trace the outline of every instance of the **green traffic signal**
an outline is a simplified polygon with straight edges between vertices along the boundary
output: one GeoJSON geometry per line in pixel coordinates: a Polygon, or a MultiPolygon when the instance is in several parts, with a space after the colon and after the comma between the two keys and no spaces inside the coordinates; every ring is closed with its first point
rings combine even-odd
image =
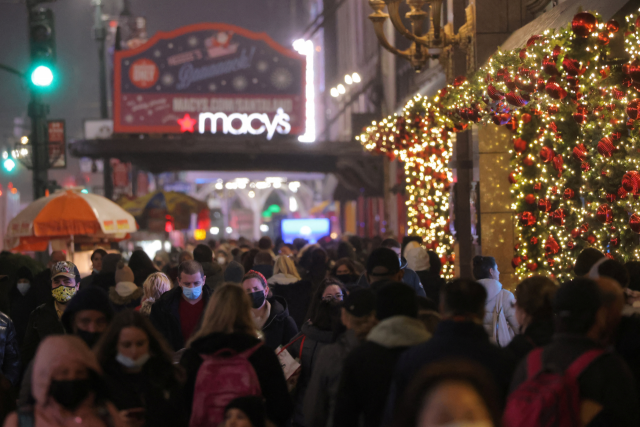
{"type": "Polygon", "coordinates": [[[48,67],[44,65],[40,65],[35,68],[32,72],[30,78],[31,76],[31,82],[36,86],[43,87],[47,87],[51,85],[54,78],[52,70],[48,67]]]}
{"type": "Polygon", "coordinates": [[[15,161],[11,158],[8,158],[3,161],[3,168],[9,172],[13,172],[12,171],[16,166],[16,165],[15,161]]]}

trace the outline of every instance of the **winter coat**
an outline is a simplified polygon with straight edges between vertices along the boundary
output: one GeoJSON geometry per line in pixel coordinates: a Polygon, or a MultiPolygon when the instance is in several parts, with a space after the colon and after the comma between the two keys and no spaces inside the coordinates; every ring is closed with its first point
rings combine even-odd
{"type": "Polygon", "coordinates": [[[319,354],[321,349],[335,341],[334,332],[321,330],[309,322],[303,325],[299,334],[291,340],[294,343],[287,349],[293,358],[300,358],[301,372],[297,385],[295,407],[295,411],[293,421],[294,425],[305,426],[303,412],[304,400],[307,388],[316,364],[319,359],[319,354]]]}
{"type": "Polygon", "coordinates": [[[79,289],[83,289],[84,288],[92,285],[95,278],[99,273],[100,272],[92,271],[91,274],[81,279],[79,289]]]}
{"type": "Polygon", "coordinates": [[[382,321],[371,330],[365,342],[350,353],[344,363],[343,373],[338,391],[333,422],[334,427],[352,427],[361,425],[365,427],[375,427],[380,426],[388,393],[395,367],[402,353],[408,348],[429,340],[431,336],[422,323],[417,319],[404,316],[393,316],[382,321]]]}
{"type": "MultiPolygon", "coordinates": [[[[182,287],[177,287],[165,293],[153,304],[149,318],[154,327],[162,334],[174,351],[178,351],[185,347],[185,338],[183,337],[179,312],[180,302],[182,298],[182,287]]],[[[202,294],[204,301],[204,306],[203,313],[205,312],[207,304],[211,295],[211,289],[207,286],[202,286],[202,294]]]]}
{"type": "MultiPolygon", "coordinates": [[[[618,427],[637,426],[640,420],[637,395],[632,375],[624,361],[615,352],[606,352],[590,364],[581,374],[578,378],[581,400],[592,400],[603,406],[603,413],[607,414],[610,421],[607,425],[614,425],[618,427]]],[[[543,365],[550,365],[561,371],[565,371],[571,363],[588,350],[600,348],[597,344],[584,336],[565,334],[555,334],[550,345],[544,347],[543,354],[543,365]]],[[[527,363],[524,359],[519,365],[514,375],[511,385],[511,392],[527,379],[527,363]]]]}
{"type": "Polygon", "coordinates": [[[440,292],[444,287],[446,283],[444,279],[428,270],[423,270],[421,271],[416,271],[425,292],[425,296],[437,304],[441,303],[440,302],[440,292]]]}
{"type": "MultiPolygon", "coordinates": [[[[417,296],[426,297],[425,291],[418,276],[415,271],[408,268],[404,268],[404,275],[402,281],[404,283],[411,287],[415,291],[417,296]]],[[[367,288],[371,287],[367,280],[365,274],[363,273],[360,278],[357,284],[358,287],[367,288]]]]}
{"type": "Polygon", "coordinates": [[[97,286],[101,288],[108,293],[110,288],[116,285],[115,272],[102,272],[97,274],[92,281],[91,286],[97,286]]]}
{"type": "MultiPolygon", "coordinates": [[[[293,405],[287,387],[283,372],[275,352],[263,344],[248,359],[256,373],[265,403],[267,416],[270,420],[278,425],[284,425],[293,412],[293,405]]],[[[246,334],[234,333],[230,334],[214,333],[195,340],[185,351],[179,363],[186,369],[187,378],[184,388],[184,397],[185,409],[190,417],[193,401],[193,395],[198,371],[203,362],[201,355],[211,355],[223,349],[230,349],[239,353],[254,347],[261,342],[258,338],[246,334]]]]}
{"type": "Polygon", "coordinates": [[[54,299],[34,309],[30,316],[24,340],[20,351],[21,355],[22,365],[26,367],[35,355],[39,345],[44,338],[50,335],[56,335],[65,334],[65,330],[57,314],[54,299]]]}
{"type": "Polygon", "coordinates": [[[182,399],[182,386],[175,377],[175,369],[169,362],[157,357],[151,357],[144,365],[141,372],[135,373],[126,372],[114,358],[103,367],[105,375],[105,381],[110,399],[119,411],[136,408],[144,408],[146,426],[169,427],[179,427],[188,425],[188,420],[184,408],[184,403],[182,399]]]}
{"type": "Polygon", "coordinates": [[[504,295],[502,298],[504,313],[508,324],[515,334],[519,331],[519,325],[516,319],[515,312],[515,297],[510,291],[504,290],[500,282],[493,279],[482,279],[477,281],[486,289],[487,297],[485,305],[485,311],[484,326],[491,339],[494,335],[493,326],[493,313],[496,307],[497,295],[502,292],[504,295]]]}
{"type": "MultiPolygon", "coordinates": [[[[621,356],[628,366],[634,377],[638,396],[640,399],[640,315],[623,316],[620,321],[615,339],[615,351],[621,356]]],[[[638,406],[640,407],[640,402],[638,406]]]]}
{"type": "Polygon", "coordinates": [[[299,280],[301,281],[286,285],[274,285],[269,287],[274,296],[279,296],[287,300],[289,313],[294,320],[298,328],[301,328],[303,324],[307,321],[306,316],[311,301],[312,287],[312,282],[304,280],[299,280]]]}
{"type": "Polygon", "coordinates": [[[471,321],[442,320],[438,325],[432,338],[427,342],[411,348],[402,356],[398,362],[389,394],[384,420],[390,422],[397,402],[420,369],[430,363],[455,358],[464,358],[478,363],[486,368],[493,377],[503,399],[506,395],[512,374],[515,368],[515,359],[511,353],[492,344],[483,326],[471,321]]]}
{"type": "Polygon", "coordinates": [[[290,342],[293,337],[298,333],[298,328],[293,319],[289,314],[287,303],[285,299],[277,296],[273,296],[267,300],[271,307],[269,316],[262,328],[266,345],[274,350],[281,345],[285,345],[290,342]]]}
{"type": "MultiPolygon", "coordinates": [[[[111,302],[116,313],[127,309],[131,309],[136,307],[140,304],[141,298],[143,295],[143,288],[138,288],[131,293],[125,296],[128,291],[124,291],[120,288],[123,284],[122,282],[115,285],[117,286],[109,288],[109,299],[111,302]]],[[[131,285],[136,286],[135,283],[130,282],[131,285]]]]}
{"type": "Polygon", "coordinates": [[[20,377],[21,369],[20,358],[15,328],[11,319],[5,314],[0,311],[0,372],[14,385],[17,383],[20,377]]]}
{"type": "Polygon", "coordinates": [[[17,283],[13,286],[9,293],[10,305],[10,316],[15,326],[18,343],[21,347],[25,336],[30,315],[37,307],[53,299],[51,292],[51,285],[50,282],[46,289],[38,289],[34,280],[27,292],[24,296],[17,288],[17,283]]]}
{"type": "MultiPolygon", "coordinates": [[[[33,409],[34,427],[76,427],[80,425],[84,427],[124,427],[124,423],[112,403],[97,400],[95,393],[90,395],[72,412],[67,411],[49,395],[49,391],[53,373],[58,369],[76,367],[80,366],[101,376],[102,371],[95,356],[82,340],[73,336],[52,336],[46,338],[38,350],[34,363],[32,381],[32,387],[35,404],[33,409]],[[82,420],[81,424],[77,423],[78,418],[82,420]]],[[[17,414],[13,412],[5,422],[4,427],[19,427],[17,414]]]]}
{"type": "Polygon", "coordinates": [[[551,342],[555,327],[553,318],[548,318],[550,319],[533,320],[527,327],[524,333],[516,335],[510,343],[505,348],[512,353],[518,363],[526,357],[530,351],[537,347],[545,346],[551,342]]]}
{"type": "Polygon", "coordinates": [[[335,343],[327,345],[319,351],[318,360],[315,366],[305,396],[303,410],[305,425],[309,427],[331,427],[333,423],[333,418],[344,362],[348,354],[360,344],[353,330],[349,330],[338,338],[335,343]]]}
{"type": "Polygon", "coordinates": [[[205,283],[210,289],[213,293],[219,286],[223,284],[224,280],[222,267],[217,263],[205,262],[206,263],[201,263],[205,277],[205,283]]]}

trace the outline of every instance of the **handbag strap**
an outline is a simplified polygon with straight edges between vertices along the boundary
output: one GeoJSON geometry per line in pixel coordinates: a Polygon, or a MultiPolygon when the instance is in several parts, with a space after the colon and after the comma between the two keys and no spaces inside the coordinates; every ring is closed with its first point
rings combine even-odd
{"type": "MultiPolygon", "coordinates": [[[[278,355],[289,348],[290,346],[296,342],[301,339],[303,340],[302,342],[304,343],[304,339],[306,339],[306,335],[302,334],[290,342],[286,345],[277,353],[278,355]]],[[[302,349],[302,346],[301,347],[302,349]]]]}

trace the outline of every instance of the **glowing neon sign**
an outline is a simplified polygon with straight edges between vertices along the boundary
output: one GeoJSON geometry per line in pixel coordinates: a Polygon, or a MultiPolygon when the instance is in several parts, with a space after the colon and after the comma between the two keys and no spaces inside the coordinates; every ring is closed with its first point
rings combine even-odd
{"type": "MultiPolygon", "coordinates": [[[[291,132],[290,116],[280,107],[272,121],[267,114],[259,113],[246,114],[240,113],[233,113],[228,115],[222,112],[212,113],[213,112],[200,113],[198,119],[198,133],[203,134],[208,131],[213,134],[217,134],[219,127],[219,123],[223,134],[241,135],[245,134],[260,135],[267,132],[267,140],[271,140],[276,132],[285,135],[291,132]]],[[[196,121],[187,114],[182,119],[178,119],[182,132],[193,132],[196,121]]]]}

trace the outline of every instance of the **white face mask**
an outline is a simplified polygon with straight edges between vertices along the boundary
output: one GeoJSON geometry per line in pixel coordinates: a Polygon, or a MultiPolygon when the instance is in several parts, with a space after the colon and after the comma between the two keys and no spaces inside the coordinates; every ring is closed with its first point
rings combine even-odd
{"type": "Polygon", "coordinates": [[[127,368],[132,369],[138,369],[143,367],[150,358],[150,356],[148,353],[140,357],[136,361],[130,358],[119,353],[116,356],[116,360],[122,365],[127,368]]]}
{"type": "Polygon", "coordinates": [[[23,296],[27,293],[31,286],[30,282],[18,282],[17,284],[17,288],[19,291],[23,296]]]}
{"type": "Polygon", "coordinates": [[[224,265],[226,262],[226,258],[224,257],[219,257],[218,256],[217,261],[219,265],[224,265]]]}

